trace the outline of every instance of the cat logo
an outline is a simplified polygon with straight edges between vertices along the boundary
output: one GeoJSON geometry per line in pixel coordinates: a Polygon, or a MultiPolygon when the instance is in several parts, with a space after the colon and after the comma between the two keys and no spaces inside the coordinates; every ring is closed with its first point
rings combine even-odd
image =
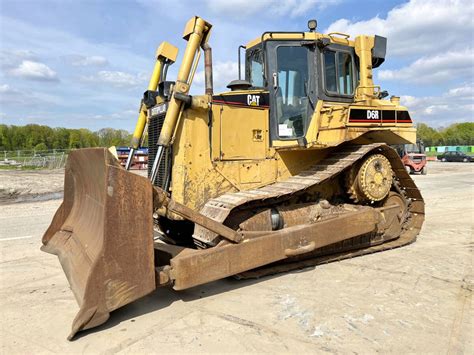
{"type": "Polygon", "coordinates": [[[250,106],[260,106],[260,95],[253,95],[249,94],[248,96],[247,94],[247,104],[250,106]]]}

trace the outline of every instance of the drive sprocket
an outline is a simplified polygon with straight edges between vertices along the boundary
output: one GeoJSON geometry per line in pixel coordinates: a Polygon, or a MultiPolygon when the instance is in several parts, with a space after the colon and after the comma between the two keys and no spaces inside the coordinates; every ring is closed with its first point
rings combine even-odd
{"type": "Polygon", "coordinates": [[[360,164],[352,166],[347,176],[347,187],[350,198],[356,202],[375,202],[383,200],[388,194],[392,185],[392,169],[389,161],[383,154],[374,154],[369,156],[360,164]]]}

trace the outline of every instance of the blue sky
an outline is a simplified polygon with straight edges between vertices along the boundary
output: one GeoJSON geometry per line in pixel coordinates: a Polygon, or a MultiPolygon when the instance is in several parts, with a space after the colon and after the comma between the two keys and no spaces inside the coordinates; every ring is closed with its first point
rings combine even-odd
{"type": "MultiPolygon", "coordinates": [[[[416,121],[439,127],[462,121],[473,121],[474,103],[473,97],[474,55],[474,6],[471,0],[413,0],[409,1],[303,0],[197,0],[193,1],[145,0],[80,1],[66,0],[0,0],[0,119],[2,123],[20,125],[34,123],[74,128],[83,127],[95,130],[105,127],[112,127],[133,130],[140,100],[154,63],[154,52],[161,41],[166,40],[179,47],[181,55],[184,51],[185,42],[181,37],[185,23],[192,16],[199,15],[214,25],[210,42],[213,48],[215,85],[223,91],[228,82],[237,77],[236,53],[238,45],[244,44],[267,30],[305,30],[308,18],[317,18],[319,32],[337,31],[352,34],[378,34],[388,37],[388,52],[386,61],[375,73],[375,81],[391,94],[402,96],[402,103],[407,105],[416,121]]],[[[197,93],[203,92],[202,65],[194,82],[192,92],[197,93]]],[[[169,80],[175,76],[180,56],[169,74],[169,80]]]]}

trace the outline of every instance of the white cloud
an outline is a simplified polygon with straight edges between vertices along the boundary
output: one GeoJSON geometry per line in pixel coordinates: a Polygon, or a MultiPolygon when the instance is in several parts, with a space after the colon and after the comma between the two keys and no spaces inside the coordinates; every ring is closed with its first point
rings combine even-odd
{"type": "MultiPolygon", "coordinates": [[[[227,91],[229,90],[225,87],[233,80],[238,79],[238,67],[237,62],[227,61],[225,62],[218,62],[213,64],[213,78],[214,92],[227,91]]],[[[194,80],[194,84],[200,88],[204,87],[205,80],[204,75],[204,71],[200,71],[196,73],[194,80]]],[[[198,89],[193,91],[198,92],[198,89]]]]}
{"type": "Polygon", "coordinates": [[[304,15],[314,8],[320,10],[327,7],[327,6],[337,4],[341,0],[262,0],[250,2],[247,0],[207,0],[207,7],[212,11],[221,15],[229,15],[233,17],[249,17],[255,15],[262,16],[287,16],[294,17],[304,15]]]}
{"type": "Polygon", "coordinates": [[[13,107],[17,109],[18,106],[25,107],[38,107],[50,104],[58,105],[62,101],[57,96],[51,95],[45,93],[39,92],[34,92],[30,90],[20,90],[11,86],[8,84],[0,84],[0,103],[3,105],[13,107]]]}
{"type": "Polygon", "coordinates": [[[21,97],[21,93],[20,91],[13,88],[11,86],[7,84],[1,84],[0,87],[0,103],[5,104],[14,103],[18,103],[18,102],[21,97]]]}
{"type": "Polygon", "coordinates": [[[145,75],[140,73],[136,75],[120,71],[99,71],[96,75],[92,76],[85,76],[81,77],[82,81],[89,82],[107,84],[117,87],[133,87],[142,84],[146,81],[145,75]]]}
{"type": "Polygon", "coordinates": [[[464,86],[451,89],[447,92],[447,96],[450,97],[461,97],[467,99],[473,100],[474,98],[474,86],[470,85],[464,85],[464,86]]]}
{"type": "Polygon", "coordinates": [[[408,66],[395,70],[378,70],[378,78],[381,80],[394,80],[420,84],[433,84],[452,81],[459,78],[472,80],[474,75],[473,71],[474,65],[474,52],[471,48],[462,51],[441,53],[440,55],[423,57],[415,61],[408,66]]]}
{"type": "Polygon", "coordinates": [[[243,0],[221,0],[187,1],[183,0],[179,1],[157,0],[135,0],[141,5],[149,9],[155,10],[166,7],[169,11],[169,13],[173,13],[175,18],[183,14],[189,17],[190,12],[200,12],[205,19],[209,20],[214,24],[220,19],[228,18],[236,19],[234,18],[254,20],[253,22],[260,17],[294,17],[306,15],[314,10],[320,10],[339,3],[344,0],[259,0],[255,1],[243,0]],[[216,15],[207,17],[206,10],[216,15]],[[193,7],[196,11],[190,11],[193,7]]]}
{"type": "Polygon", "coordinates": [[[436,126],[446,126],[452,123],[459,122],[472,122],[474,119],[474,85],[471,83],[450,89],[440,96],[427,96],[423,97],[407,96],[402,96],[401,101],[402,105],[407,106],[411,115],[416,122],[424,122],[436,126]]]}
{"type": "Polygon", "coordinates": [[[2,94],[6,94],[10,93],[12,89],[11,88],[8,84],[3,84],[1,85],[0,86],[0,93],[2,94]]]}
{"type": "Polygon", "coordinates": [[[7,106],[14,106],[12,107],[19,106],[32,105],[37,99],[30,97],[26,98],[25,93],[23,93],[19,90],[14,88],[7,84],[0,84],[0,104],[7,106]]]}
{"type": "MultiPolygon", "coordinates": [[[[120,68],[125,68],[132,63],[138,68],[148,68],[153,61],[153,56],[149,57],[143,55],[139,55],[121,45],[110,43],[96,43],[80,36],[68,32],[45,26],[38,27],[31,23],[24,22],[16,19],[0,15],[0,22],[2,26],[2,30],[9,29],[2,32],[2,47],[9,48],[13,48],[19,44],[23,48],[32,48],[35,56],[59,58],[72,50],[76,53],[94,53],[94,56],[100,56],[106,58],[113,58],[114,65],[120,68]]],[[[153,54],[153,48],[149,51],[153,54]]]]}
{"type": "Polygon", "coordinates": [[[377,16],[368,20],[356,21],[345,19],[338,20],[331,24],[325,32],[344,32],[352,35],[365,34],[369,35],[378,34],[388,38],[388,47],[389,55],[403,55],[414,56],[432,53],[438,53],[450,50],[458,49],[473,45],[472,35],[474,30],[474,7],[471,0],[412,0],[390,10],[385,19],[377,16]]]}
{"type": "Polygon", "coordinates": [[[99,120],[126,120],[131,122],[137,118],[139,113],[138,110],[124,109],[126,110],[119,111],[117,112],[104,114],[94,115],[93,118],[99,120]]]}
{"type": "Polygon", "coordinates": [[[76,66],[104,66],[108,64],[108,60],[105,57],[101,56],[92,56],[74,55],[70,55],[65,57],[65,58],[71,65],[76,66]]]}
{"type": "Polygon", "coordinates": [[[42,81],[57,81],[59,80],[56,72],[46,65],[46,64],[39,62],[27,60],[23,60],[19,65],[19,66],[8,71],[10,75],[26,79],[42,81]]]}
{"type": "Polygon", "coordinates": [[[11,59],[17,60],[21,59],[25,59],[36,60],[36,53],[30,50],[22,49],[2,49],[0,52],[0,56],[2,60],[2,62],[11,59]]]}
{"type": "Polygon", "coordinates": [[[22,60],[27,60],[38,61],[36,54],[32,50],[14,49],[0,49],[0,61],[2,69],[7,71],[19,66],[22,60]]]}

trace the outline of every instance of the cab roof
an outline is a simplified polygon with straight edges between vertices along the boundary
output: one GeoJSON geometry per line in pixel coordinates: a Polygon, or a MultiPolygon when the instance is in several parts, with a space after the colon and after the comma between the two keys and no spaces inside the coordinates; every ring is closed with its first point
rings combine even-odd
{"type": "Polygon", "coordinates": [[[291,40],[314,41],[320,39],[327,38],[332,43],[344,45],[354,47],[355,45],[354,41],[350,39],[350,36],[346,34],[337,32],[333,32],[328,34],[323,34],[315,32],[265,32],[260,36],[251,41],[246,44],[246,48],[250,48],[255,46],[263,42],[271,40],[291,40]]]}

